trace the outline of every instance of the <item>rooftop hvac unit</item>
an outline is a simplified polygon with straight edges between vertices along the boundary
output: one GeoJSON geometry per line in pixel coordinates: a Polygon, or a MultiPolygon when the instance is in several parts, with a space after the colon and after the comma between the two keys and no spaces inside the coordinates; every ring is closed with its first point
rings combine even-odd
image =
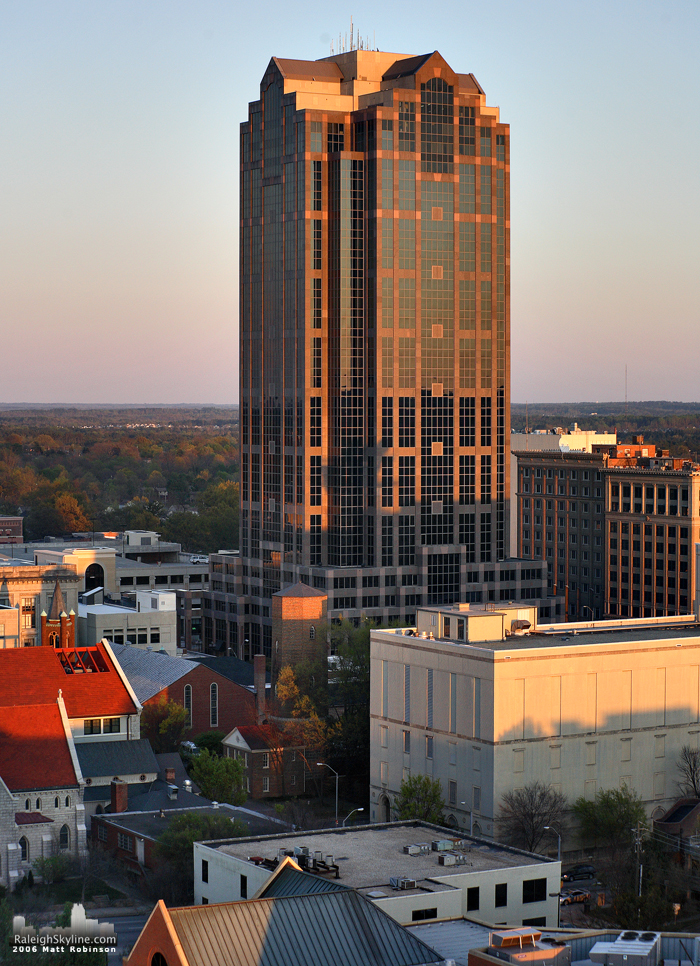
{"type": "Polygon", "coordinates": [[[621,933],[614,942],[596,942],[588,954],[592,962],[604,964],[604,966],[656,966],[659,961],[660,944],[661,934],[652,932],[638,932],[630,930],[621,933]]]}
{"type": "Polygon", "coordinates": [[[416,843],[420,849],[420,854],[428,854],[431,852],[431,848],[430,843],[425,842],[421,843],[416,843]]]}
{"type": "Polygon", "coordinates": [[[407,878],[402,878],[399,884],[399,889],[403,890],[413,889],[416,888],[416,880],[411,879],[407,878]]]}
{"type": "Polygon", "coordinates": [[[295,856],[299,856],[303,855],[308,856],[309,854],[309,848],[305,846],[295,846],[294,851],[295,856]]]}
{"type": "Polygon", "coordinates": [[[453,841],[450,839],[444,839],[440,840],[434,840],[432,843],[432,851],[444,851],[451,850],[453,846],[453,841]]]}
{"type": "Polygon", "coordinates": [[[389,881],[392,888],[396,890],[400,889],[400,883],[404,878],[404,876],[392,876],[389,881]]]}
{"type": "Polygon", "coordinates": [[[410,855],[416,855],[420,854],[421,850],[419,845],[407,845],[403,847],[403,853],[410,855]]]}
{"type": "Polygon", "coordinates": [[[453,866],[457,864],[456,861],[457,857],[453,853],[449,852],[444,852],[438,856],[438,861],[440,865],[445,866],[453,866]]]}

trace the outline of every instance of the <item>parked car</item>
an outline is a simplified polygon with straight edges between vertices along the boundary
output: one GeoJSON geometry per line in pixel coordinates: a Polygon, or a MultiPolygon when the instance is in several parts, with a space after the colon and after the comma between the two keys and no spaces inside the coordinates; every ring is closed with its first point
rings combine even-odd
{"type": "Polygon", "coordinates": [[[580,863],[571,867],[562,876],[562,881],[568,882],[571,881],[595,878],[597,873],[595,867],[589,864],[580,863]]]}
{"type": "Polygon", "coordinates": [[[585,903],[591,901],[591,893],[585,890],[579,889],[569,890],[560,894],[560,905],[568,905],[574,903],[585,903]]]}

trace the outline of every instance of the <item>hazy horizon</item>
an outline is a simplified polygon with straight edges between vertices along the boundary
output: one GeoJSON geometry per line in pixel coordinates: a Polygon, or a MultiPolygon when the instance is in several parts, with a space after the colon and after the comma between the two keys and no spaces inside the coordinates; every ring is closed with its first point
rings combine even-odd
{"type": "MultiPolygon", "coordinates": [[[[8,355],[0,391],[6,398],[46,403],[63,396],[85,402],[191,398],[216,405],[238,396],[238,130],[272,55],[311,60],[329,56],[331,41],[350,32],[349,14],[336,4],[292,15],[287,5],[271,0],[262,22],[258,9],[211,0],[92,3],[87,0],[27,0],[0,8],[3,138],[1,144],[3,225],[0,247],[0,326],[8,355]]],[[[700,115],[695,62],[700,30],[700,5],[689,0],[602,2],[500,0],[468,9],[452,0],[431,11],[428,31],[425,5],[409,0],[398,10],[363,2],[353,10],[354,28],[372,46],[409,56],[437,49],[457,72],[473,72],[511,130],[512,391],[516,399],[573,397],[624,398],[626,365],[628,397],[691,400],[699,393],[693,352],[700,300],[698,262],[700,115]]]]}

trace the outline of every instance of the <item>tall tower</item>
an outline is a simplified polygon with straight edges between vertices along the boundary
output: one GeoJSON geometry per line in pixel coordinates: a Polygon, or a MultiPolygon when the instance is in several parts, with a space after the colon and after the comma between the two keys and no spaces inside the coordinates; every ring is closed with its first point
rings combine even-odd
{"type": "MultiPolygon", "coordinates": [[[[241,511],[239,639],[241,657],[271,648],[271,595],[299,580],[328,593],[328,617],[411,620],[418,604],[499,600],[499,565],[508,556],[509,430],[509,133],[472,74],[456,74],[437,52],[415,57],[354,49],[316,62],[272,58],[241,131],[240,378],[241,392],[241,511]]],[[[509,567],[504,579],[520,583],[521,573],[509,567]]]]}

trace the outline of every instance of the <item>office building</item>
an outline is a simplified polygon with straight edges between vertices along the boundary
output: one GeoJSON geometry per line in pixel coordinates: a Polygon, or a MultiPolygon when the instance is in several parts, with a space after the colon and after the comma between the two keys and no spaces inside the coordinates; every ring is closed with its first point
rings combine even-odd
{"type": "Polygon", "coordinates": [[[471,916],[488,921],[556,926],[561,862],[469,836],[456,835],[453,830],[419,820],[333,829],[310,830],[255,837],[198,842],[194,844],[194,902],[220,903],[259,895],[291,860],[314,877],[311,892],[320,891],[328,881],[357,891],[402,926],[425,920],[471,916]]]}
{"type": "Polygon", "coordinates": [[[700,540],[700,465],[674,458],[638,437],[636,443],[615,445],[608,452],[590,453],[536,452],[518,453],[517,494],[518,551],[521,557],[547,562],[550,593],[564,594],[568,619],[596,619],[607,615],[626,617],[663,617],[693,613],[696,594],[696,571],[692,564],[692,546],[700,540]]]}
{"type": "Polygon", "coordinates": [[[598,791],[627,787],[638,794],[651,818],[661,817],[677,798],[678,760],[683,745],[696,749],[700,738],[700,628],[693,616],[659,617],[559,624],[539,624],[533,607],[462,608],[427,608],[419,612],[415,632],[376,629],[371,631],[371,702],[370,819],[381,822],[390,819],[403,778],[422,773],[440,781],[446,804],[446,822],[468,832],[498,838],[498,813],[504,794],[537,781],[560,792],[570,804],[582,797],[592,801],[598,791]]]}
{"type": "Polygon", "coordinates": [[[271,59],[241,132],[240,340],[241,344],[241,494],[239,640],[249,639],[252,652],[272,650],[272,595],[299,581],[328,593],[328,619],[412,620],[419,605],[457,600],[474,602],[499,599],[501,564],[517,595],[541,596],[541,568],[527,564],[528,580],[508,554],[509,434],[509,131],[472,74],[456,73],[437,52],[415,57],[377,51],[353,50],[318,61],[271,59]]]}

